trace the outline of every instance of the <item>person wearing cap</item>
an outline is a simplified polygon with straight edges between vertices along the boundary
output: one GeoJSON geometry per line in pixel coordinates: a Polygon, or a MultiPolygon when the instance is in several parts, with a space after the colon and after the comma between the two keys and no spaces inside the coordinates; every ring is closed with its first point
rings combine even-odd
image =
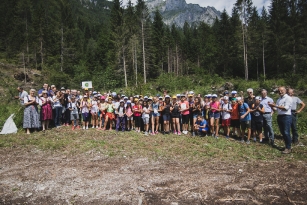
{"type": "Polygon", "coordinates": [[[143,109],[141,103],[140,99],[139,101],[138,99],[133,107],[133,109],[134,117],[133,115],[135,122],[135,130],[136,132],[140,132],[141,124],[141,116],[143,109]]]}
{"type": "Polygon", "coordinates": [[[127,130],[130,131],[131,131],[133,123],[133,113],[132,104],[130,100],[128,100],[126,104],[126,108],[127,124],[127,130]]]}
{"type": "Polygon", "coordinates": [[[231,101],[231,103],[234,99],[235,101],[237,96],[237,91],[233,90],[232,92],[231,90],[231,98],[230,96],[229,101],[231,101]]]}
{"type": "Polygon", "coordinates": [[[91,106],[90,100],[87,95],[84,95],[82,100],[80,104],[81,114],[82,112],[83,124],[83,129],[88,129],[89,123],[89,115],[90,115],[89,113],[91,106]]]}
{"type": "Polygon", "coordinates": [[[169,134],[170,130],[170,119],[171,115],[170,117],[171,112],[170,109],[171,105],[170,100],[170,96],[168,95],[165,96],[165,101],[163,102],[162,109],[163,125],[163,129],[165,134],[169,134]]]}
{"type": "Polygon", "coordinates": [[[245,142],[244,139],[244,137],[246,129],[247,129],[248,133],[247,134],[247,139],[246,143],[249,144],[250,144],[251,128],[251,120],[250,109],[247,103],[245,103],[243,99],[238,97],[239,110],[240,116],[241,136],[241,142],[245,142]]]}
{"type": "MultiPolygon", "coordinates": [[[[194,124],[193,113],[194,101],[193,96],[194,98],[193,91],[190,91],[188,95],[189,111],[189,122],[191,123],[188,123],[188,128],[187,128],[189,131],[189,126],[190,126],[192,134],[193,134],[194,130],[194,124]]],[[[195,136],[195,132],[194,135],[192,136],[195,136]]]]}
{"type": "Polygon", "coordinates": [[[230,127],[232,127],[232,136],[236,135],[237,136],[241,137],[240,122],[239,103],[238,105],[237,98],[232,97],[231,106],[232,106],[231,119],[230,123],[230,127]]]}
{"type": "Polygon", "coordinates": [[[125,104],[123,100],[120,100],[120,104],[116,110],[115,111],[116,116],[117,114],[116,123],[116,131],[118,132],[121,126],[122,131],[124,132],[126,128],[125,126],[126,122],[125,117],[126,113],[125,104]]]}
{"type": "Polygon", "coordinates": [[[113,123],[115,119],[114,111],[115,109],[114,104],[112,102],[112,98],[111,95],[108,99],[108,101],[106,105],[106,113],[104,125],[103,131],[104,129],[105,131],[109,122],[109,129],[111,132],[113,124],[113,123]]]}
{"type": "Polygon", "coordinates": [[[72,125],[72,130],[77,129],[81,128],[80,127],[79,125],[79,121],[78,108],[77,110],[78,105],[76,101],[76,99],[74,95],[73,97],[72,95],[71,100],[69,103],[70,117],[72,125]]]}
{"type": "Polygon", "coordinates": [[[255,97],[255,104],[252,105],[251,114],[251,121],[252,133],[254,142],[256,142],[257,141],[256,136],[260,137],[259,138],[259,141],[262,142],[262,137],[263,119],[263,115],[265,112],[264,106],[259,102],[261,102],[261,98],[262,97],[259,96],[255,97]]]}
{"type": "Polygon", "coordinates": [[[106,110],[107,104],[105,101],[105,96],[101,96],[99,105],[99,109],[100,113],[99,118],[100,119],[99,122],[99,126],[98,130],[102,130],[102,127],[105,121],[106,110]]]}
{"type": "Polygon", "coordinates": [[[69,126],[70,120],[70,112],[69,107],[68,105],[70,101],[70,97],[69,96],[70,90],[68,89],[64,89],[64,91],[63,96],[64,94],[63,103],[63,109],[62,122],[64,126],[69,126]]]}
{"type": "Polygon", "coordinates": [[[182,130],[183,130],[182,132],[183,134],[187,134],[188,132],[189,114],[190,114],[189,107],[189,103],[186,99],[185,95],[183,96],[181,96],[181,100],[179,104],[180,105],[180,109],[182,120],[182,130]]]}
{"type": "Polygon", "coordinates": [[[201,104],[200,99],[199,97],[196,97],[193,104],[190,105],[190,107],[192,107],[191,111],[190,111],[192,114],[192,119],[190,119],[191,121],[192,127],[191,125],[192,132],[192,136],[195,136],[195,124],[197,120],[197,117],[200,115],[202,115],[201,110],[202,112],[202,108],[201,104]]]}
{"type": "Polygon", "coordinates": [[[230,133],[231,116],[232,111],[232,107],[230,103],[229,102],[229,98],[228,96],[224,96],[223,99],[223,104],[221,104],[222,120],[222,126],[224,130],[224,134],[228,140],[230,133]]]}
{"type": "Polygon", "coordinates": [[[274,132],[272,122],[273,121],[272,116],[274,112],[274,111],[270,105],[268,105],[274,103],[274,100],[268,96],[267,90],[263,89],[262,88],[261,95],[262,98],[260,104],[262,104],[264,108],[265,112],[263,114],[263,123],[264,137],[269,140],[269,144],[274,147],[275,146],[274,141],[274,132]]]}
{"type": "Polygon", "coordinates": [[[92,100],[91,101],[91,108],[90,112],[91,114],[92,128],[97,128],[98,130],[98,113],[99,109],[98,108],[97,95],[94,95],[92,100]]]}
{"type": "Polygon", "coordinates": [[[210,130],[213,137],[218,138],[219,125],[220,113],[220,103],[217,98],[217,96],[218,95],[214,94],[212,96],[212,101],[210,103],[210,130]]]}
{"type": "Polygon", "coordinates": [[[179,123],[180,111],[179,102],[177,102],[177,98],[174,94],[174,96],[172,96],[172,103],[170,108],[171,114],[172,123],[173,129],[173,134],[177,135],[181,135],[180,128],[180,121],[179,123]]]}
{"type": "Polygon", "coordinates": [[[159,124],[160,112],[159,112],[161,109],[160,104],[158,100],[158,97],[154,97],[152,105],[152,110],[150,111],[154,112],[152,114],[152,124],[151,122],[152,128],[152,135],[158,134],[159,124]]]}
{"type": "Polygon", "coordinates": [[[291,128],[292,132],[292,144],[297,144],[299,143],[298,139],[297,124],[297,115],[304,109],[305,105],[305,103],[299,98],[295,96],[294,95],[294,91],[293,89],[289,89],[288,91],[288,95],[292,98],[292,104],[291,108],[292,120],[291,128]],[[298,105],[300,106],[298,110],[297,108],[297,104],[298,105]]]}
{"type": "Polygon", "coordinates": [[[143,106],[142,116],[144,127],[144,134],[147,135],[148,135],[149,127],[149,122],[150,118],[149,117],[150,113],[149,106],[147,101],[144,101],[143,104],[142,108],[143,106]]]}
{"type": "Polygon", "coordinates": [[[52,102],[52,98],[48,96],[48,93],[45,89],[42,93],[42,97],[39,98],[41,107],[41,118],[42,128],[44,132],[46,130],[44,129],[49,129],[49,124],[52,119],[53,119],[52,112],[52,108],[51,104],[52,102]]]}
{"type": "Polygon", "coordinates": [[[164,127],[163,113],[163,109],[162,111],[164,102],[162,95],[161,97],[160,95],[159,100],[159,105],[160,109],[159,111],[160,115],[159,120],[160,131],[162,132],[164,129],[163,125],[164,127]]]}
{"type": "Polygon", "coordinates": [[[148,101],[148,96],[144,96],[144,101],[148,101]]]}

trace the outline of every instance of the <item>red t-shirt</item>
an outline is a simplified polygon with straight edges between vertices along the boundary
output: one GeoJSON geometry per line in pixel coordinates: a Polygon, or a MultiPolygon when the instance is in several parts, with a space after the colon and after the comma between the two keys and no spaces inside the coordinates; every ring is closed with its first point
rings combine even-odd
{"type": "Polygon", "coordinates": [[[189,102],[187,101],[183,101],[185,102],[180,101],[180,105],[181,109],[188,109],[180,113],[183,115],[189,115],[190,111],[189,113],[189,102]]]}
{"type": "Polygon", "coordinates": [[[141,116],[142,108],[142,106],[140,105],[134,105],[133,108],[134,112],[134,116],[139,117],[137,116],[141,116]]]}

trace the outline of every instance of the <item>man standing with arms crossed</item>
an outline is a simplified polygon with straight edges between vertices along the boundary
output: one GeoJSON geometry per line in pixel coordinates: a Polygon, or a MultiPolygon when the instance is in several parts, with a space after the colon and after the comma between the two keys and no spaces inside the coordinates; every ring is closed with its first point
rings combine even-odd
{"type": "Polygon", "coordinates": [[[278,115],[277,118],[278,125],[285,142],[285,150],[281,152],[283,153],[281,154],[290,154],[291,152],[291,138],[290,131],[292,120],[291,110],[292,102],[292,98],[288,95],[286,93],[286,88],[284,87],[279,87],[279,93],[280,97],[277,101],[276,104],[272,103],[267,103],[272,107],[277,108],[278,115]]]}
{"type": "Polygon", "coordinates": [[[261,92],[261,96],[262,98],[260,104],[262,104],[265,110],[265,112],[263,115],[263,120],[264,134],[265,138],[268,138],[269,140],[269,144],[271,144],[271,146],[274,146],[274,133],[272,125],[272,120],[273,110],[269,104],[270,103],[274,103],[273,99],[267,96],[267,90],[263,89],[261,92]]]}
{"type": "Polygon", "coordinates": [[[301,99],[295,96],[293,96],[294,92],[293,88],[288,90],[288,94],[292,99],[292,105],[291,109],[292,119],[291,127],[292,133],[292,144],[294,144],[294,145],[299,143],[298,140],[297,123],[297,114],[301,112],[304,108],[305,107],[305,103],[301,101],[301,99]],[[300,104],[300,109],[297,110],[297,105],[300,104]]]}

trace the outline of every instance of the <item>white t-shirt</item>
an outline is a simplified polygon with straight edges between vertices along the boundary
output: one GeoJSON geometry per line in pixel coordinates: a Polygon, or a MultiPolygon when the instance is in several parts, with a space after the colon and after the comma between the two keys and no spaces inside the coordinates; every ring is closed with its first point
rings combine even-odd
{"type": "Polygon", "coordinates": [[[98,112],[98,102],[93,100],[92,103],[91,112],[98,112]]]}
{"type": "Polygon", "coordinates": [[[142,118],[149,118],[149,113],[146,113],[150,110],[148,108],[144,107],[143,110],[142,118]]]}
{"type": "Polygon", "coordinates": [[[77,103],[75,102],[72,102],[68,103],[69,108],[73,109],[71,110],[71,114],[78,114],[77,103]]]}
{"type": "Polygon", "coordinates": [[[58,100],[57,96],[53,96],[53,106],[56,107],[62,107],[62,105],[59,100],[55,101],[57,98],[58,100]]]}
{"type": "Polygon", "coordinates": [[[232,110],[232,107],[230,103],[224,104],[223,102],[222,106],[221,106],[223,111],[222,112],[222,119],[224,120],[232,118],[231,117],[231,113],[224,111],[225,110],[230,111],[228,110],[232,110]]]}

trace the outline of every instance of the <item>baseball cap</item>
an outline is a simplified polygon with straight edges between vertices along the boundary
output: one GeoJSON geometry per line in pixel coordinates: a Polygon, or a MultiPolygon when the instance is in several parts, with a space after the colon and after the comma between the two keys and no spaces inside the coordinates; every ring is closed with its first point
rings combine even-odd
{"type": "Polygon", "coordinates": [[[257,100],[261,100],[261,98],[262,97],[258,96],[254,98],[257,100]]]}
{"type": "Polygon", "coordinates": [[[87,98],[87,95],[82,96],[85,98],[87,98]]]}
{"type": "Polygon", "coordinates": [[[120,100],[120,103],[124,103],[124,101],[122,100],[120,100]]]}
{"type": "Polygon", "coordinates": [[[129,100],[128,99],[127,104],[131,104],[131,100],[129,100]]]}
{"type": "Polygon", "coordinates": [[[215,98],[217,98],[217,96],[218,95],[214,94],[210,97],[215,98]]]}
{"type": "Polygon", "coordinates": [[[97,91],[93,91],[94,96],[96,93],[97,95],[97,91]]]}
{"type": "Polygon", "coordinates": [[[61,87],[61,90],[65,90],[65,87],[61,87]]]}
{"type": "Polygon", "coordinates": [[[85,88],[83,89],[87,91],[88,89],[89,88],[85,88]]]}
{"type": "Polygon", "coordinates": [[[185,97],[185,94],[181,94],[181,97],[185,97]]]}
{"type": "Polygon", "coordinates": [[[188,97],[193,97],[193,94],[189,94],[188,97]]]}
{"type": "Polygon", "coordinates": [[[148,96],[145,96],[144,99],[148,99],[148,96]]]}
{"type": "Polygon", "coordinates": [[[228,100],[229,99],[228,96],[224,96],[223,98],[224,100],[228,100]]]}
{"type": "Polygon", "coordinates": [[[174,94],[172,97],[172,99],[176,99],[177,98],[174,94]]]}
{"type": "Polygon", "coordinates": [[[124,100],[127,100],[129,98],[126,96],[125,95],[124,100]]]}
{"type": "Polygon", "coordinates": [[[242,98],[241,97],[237,97],[237,101],[242,100],[242,98]]]}
{"type": "Polygon", "coordinates": [[[170,96],[168,95],[166,95],[165,98],[170,98],[170,96]]]}
{"type": "Polygon", "coordinates": [[[229,92],[227,90],[223,93],[225,94],[229,94],[229,92]]]}
{"type": "Polygon", "coordinates": [[[176,97],[180,97],[182,95],[178,94],[177,93],[176,97]]]}
{"type": "Polygon", "coordinates": [[[101,96],[100,100],[101,98],[101,100],[105,100],[105,96],[101,96]]]}
{"type": "Polygon", "coordinates": [[[162,95],[161,97],[160,95],[159,99],[163,99],[162,95]]]}
{"type": "Polygon", "coordinates": [[[230,93],[232,94],[237,94],[237,90],[236,92],[235,90],[230,93]]]}

